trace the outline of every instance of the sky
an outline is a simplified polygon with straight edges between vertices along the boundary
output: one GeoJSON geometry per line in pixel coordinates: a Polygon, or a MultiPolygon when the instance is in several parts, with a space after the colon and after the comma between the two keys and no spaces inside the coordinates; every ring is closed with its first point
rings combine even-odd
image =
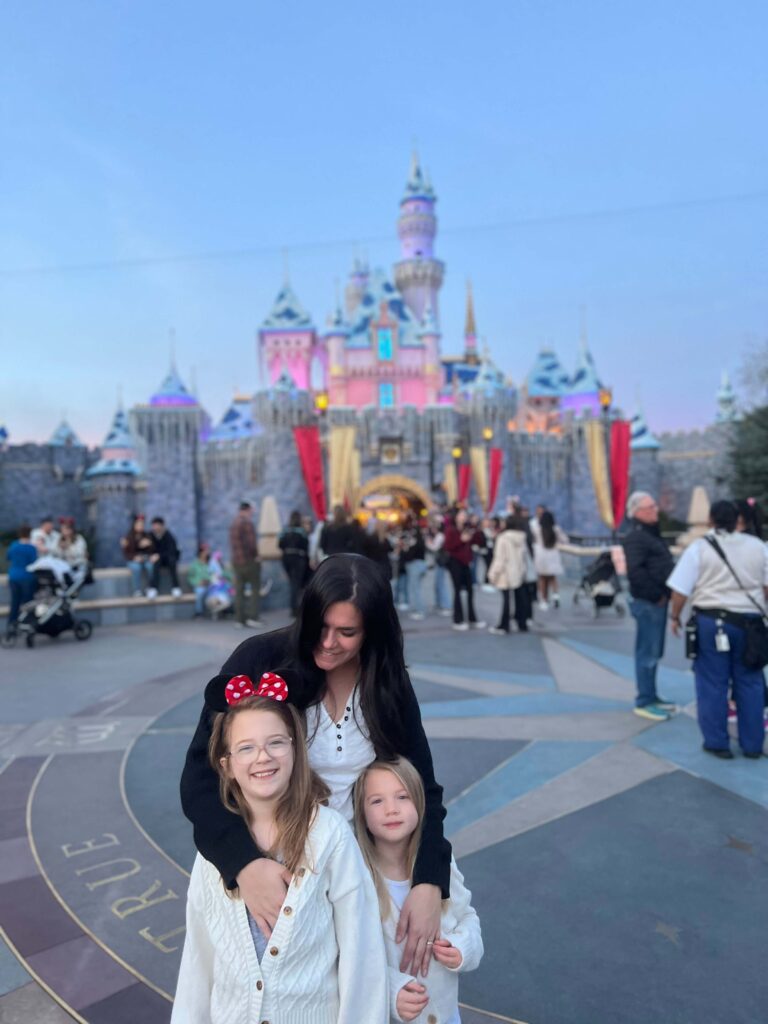
{"type": "Polygon", "coordinates": [[[522,384],[541,346],[554,347],[568,371],[575,367],[582,324],[601,377],[627,415],[640,403],[653,431],[699,428],[712,421],[721,371],[728,370],[737,384],[745,353],[768,338],[768,62],[765,57],[768,8],[763,0],[643,0],[492,0],[378,3],[230,0],[224,4],[25,0],[0,11],[0,418],[14,442],[48,439],[64,414],[84,442],[101,441],[120,397],[127,406],[147,401],[167,372],[173,331],[176,363],[216,422],[234,393],[260,387],[255,337],[286,274],[318,327],[323,328],[357,252],[388,271],[400,255],[395,223],[414,145],[438,195],[436,256],[447,263],[440,307],[444,354],[462,350],[466,280],[472,280],[478,331],[498,367],[522,384]]]}

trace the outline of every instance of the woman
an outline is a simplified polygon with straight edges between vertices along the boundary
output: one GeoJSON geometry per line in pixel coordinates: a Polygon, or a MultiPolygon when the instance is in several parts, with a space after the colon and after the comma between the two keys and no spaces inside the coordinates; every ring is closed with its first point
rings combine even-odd
{"type": "Polygon", "coordinates": [[[534,560],[538,579],[539,609],[546,611],[549,607],[548,598],[551,590],[553,606],[559,609],[560,602],[558,584],[558,577],[563,575],[564,569],[558,545],[568,541],[568,537],[556,523],[553,514],[545,509],[538,520],[534,518],[531,522],[531,528],[534,540],[534,560]]]}
{"type": "Polygon", "coordinates": [[[282,566],[288,578],[290,591],[290,613],[295,617],[298,612],[300,595],[308,576],[309,558],[309,540],[303,527],[301,514],[297,509],[290,513],[288,527],[281,533],[278,543],[279,547],[282,552],[282,566]]]}
{"type": "Polygon", "coordinates": [[[426,570],[426,550],[423,534],[415,517],[411,515],[407,518],[401,539],[402,549],[402,563],[404,567],[407,581],[408,601],[411,611],[410,618],[417,621],[425,619],[425,609],[422,591],[422,583],[426,570]]]}
{"type": "Polygon", "coordinates": [[[387,581],[391,581],[393,573],[392,568],[392,560],[393,546],[389,539],[389,524],[383,520],[376,520],[372,531],[366,537],[363,554],[377,565],[387,581]]]}
{"type": "Polygon", "coordinates": [[[496,538],[492,562],[488,571],[488,578],[491,584],[502,592],[502,608],[498,626],[488,629],[490,633],[497,635],[510,633],[510,596],[514,592],[515,606],[515,620],[520,632],[528,631],[527,621],[530,616],[528,592],[525,582],[526,570],[526,523],[520,516],[512,515],[506,518],[505,528],[496,538]]]}
{"type": "Polygon", "coordinates": [[[119,541],[131,574],[133,597],[143,597],[144,590],[142,585],[145,575],[149,573],[149,560],[155,549],[154,541],[151,534],[145,530],[145,517],[140,514],[133,517],[131,528],[126,536],[119,541]]]}
{"type": "Polygon", "coordinates": [[[468,518],[465,510],[459,508],[453,520],[448,519],[446,523],[444,548],[449,557],[448,568],[454,588],[454,604],[453,629],[466,632],[470,627],[480,629],[485,627],[485,622],[477,620],[474,607],[472,571],[474,528],[468,524],[468,518]],[[468,621],[464,622],[464,617],[461,596],[462,589],[467,592],[467,611],[468,621]]]}
{"type": "Polygon", "coordinates": [[[402,970],[427,971],[433,942],[439,938],[441,897],[449,896],[450,847],[443,835],[442,789],[434,779],[431,755],[422,724],[418,703],[404,664],[402,634],[388,582],[373,563],[358,555],[336,555],[323,561],[306,587],[297,619],[291,626],[245,640],[206,687],[204,708],[187,756],[181,783],[182,808],[195,826],[195,842],[202,855],[216,866],[229,887],[237,886],[261,931],[270,935],[287,890],[278,865],[262,856],[245,824],[226,811],[219,802],[217,779],[206,758],[214,714],[227,708],[224,689],[231,678],[241,674],[258,681],[266,672],[277,672],[287,681],[291,700],[306,721],[310,764],[332,791],[331,806],[352,820],[352,787],[362,769],[376,757],[405,756],[414,763],[422,776],[427,798],[425,825],[414,874],[414,884],[404,905],[398,927],[398,937],[407,936],[402,970]]]}
{"type": "Polygon", "coordinates": [[[88,553],[86,541],[76,530],[74,520],[70,518],[61,518],[59,538],[54,552],[54,556],[66,561],[72,569],[79,569],[88,565],[88,553]]]}

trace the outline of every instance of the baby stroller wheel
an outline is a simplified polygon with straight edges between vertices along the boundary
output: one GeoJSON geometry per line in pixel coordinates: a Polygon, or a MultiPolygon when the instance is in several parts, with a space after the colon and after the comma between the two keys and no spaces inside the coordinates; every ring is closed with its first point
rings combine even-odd
{"type": "Polygon", "coordinates": [[[74,627],[74,633],[77,640],[82,641],[88,640],[92,633],[92,623],[88,620],[77,620],[74,627]]]}
{"type": "Polygon", "coordinates": [[[27,633],[25,637],[25,641],[27,648],[33,648],[35,645],[35,633],[27,633]]]}
{"type": "Polygon", "coordinates": [[[578,590],[574,590],[573,596],[572,600],[574,605],[578,605],[579,603],[579,594],[578,590]]]}

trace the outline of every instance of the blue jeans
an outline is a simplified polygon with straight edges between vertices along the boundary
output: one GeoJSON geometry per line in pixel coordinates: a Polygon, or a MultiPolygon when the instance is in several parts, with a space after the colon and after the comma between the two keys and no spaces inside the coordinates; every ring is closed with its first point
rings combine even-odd
{"type": "Polygon", "coordinates": [[[658,695],[656,689],[656,678],[658,663],[663,656],[666,632],[667,603],[660,605],[641,599],[631,599],[630,610],[637,623],[635,650],[635,663],[637,694],[635,702],[637,707],[643,707],[658,701],[658,695]]]}
{"type": "Polygon", "coordinates": [[[144,561],[133,560],[126,562],[131,574],[131,583],[133,593],[144,590],[145,581],[149,573],[148,564],[144,561]]]}
{"type": "Polygon", "coordinates": [[[763,709],[764,701],[764,676],[762,670],[747,668],[743,663],[745,629],[725,622],[722,627],[729,639],[730,651],[717,651],[715,644],[716,624],[715,619],[698,615],[698,654],[694,662],[694,668],[697,699],[697,715],[705,746],[711,749],[726,749],[730,746],[727,729],[728,689],[731,682],[737,708],[739,744],[745,753],[762,752],[764,739],[763,709]]]}
{"type": "Polygon", "coordinates": [[[195,602],[195,614],[200,616],[204,615],[205,609],[205,597],[208,589],[208,585],[199,585],[194,588],[195,602]]]}
{"type": "Polygon", "coordinates": [[[406,570],[408,585],[408,593],[411,610],[415,613],[421,614],[425,614],[424,601],[422,591],[422,581],[426,571],[426,563],[424,559],[417,559],[406,563],[406,570]]]}
{"type": "Polygon", "coordinates": [[[407,572],[405,566],[400,566],[395,582],[395,604],[398,605],[402,604],[406,605],[409,603],[408,582],[407,572]]]}
{"type": "Polygon", "coordinates": [[[34,596],[36,585],[36,581],[34,577],[30,575],[28,579],[20,580],[9,580],[9,585],[11,600],[8,622],[9,626],[14,624],[18,621],[20,609],[23,604],[31,600],[34,596]]]}
{"type": "Polygon", "coordinates": [[[435,605],[438,610],[450,610],[452,606],[452,600],[449,588],[449,574],[446,567],[435,564],[434,570],[435,574],[434,582],[435,598],[435,605]]]}

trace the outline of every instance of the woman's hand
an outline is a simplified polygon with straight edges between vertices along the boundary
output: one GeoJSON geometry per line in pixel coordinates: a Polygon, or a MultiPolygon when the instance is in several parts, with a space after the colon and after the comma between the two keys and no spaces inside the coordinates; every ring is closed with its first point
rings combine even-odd
{"type": "Polygon", "coordinates": [[[431,884],[420,884],[413,887],[403,905],[396,932],[396,942],[406,941],[399,969],[404,973],[427,976],[432,956],[433,947],[440,934],[441,912],[441,893],[439,887],[431,884]]]}
{"type": "Polygon", "coordinates": [[[445,967],[455,970],[460,967],[463,959],[461,952],[446,939],[436,939],[432,948],[434,958],[445,967]]]}
{"type": "Polygon", "coordinates": [[[399,990],[396,1001],[396,1011],[401,1020],[408,1022],[417,1018],[429,1001],[425,986],[413,980],[399,990]]]}
{"type": "Polygon", "coordinates": [[[289,871],[278,863],[267,858],[259,858],[246,865],[237,876],[237,882],[242,898],[260,930],[266,937],[270,937],[276,922],[292,877],[289,871]]]}

